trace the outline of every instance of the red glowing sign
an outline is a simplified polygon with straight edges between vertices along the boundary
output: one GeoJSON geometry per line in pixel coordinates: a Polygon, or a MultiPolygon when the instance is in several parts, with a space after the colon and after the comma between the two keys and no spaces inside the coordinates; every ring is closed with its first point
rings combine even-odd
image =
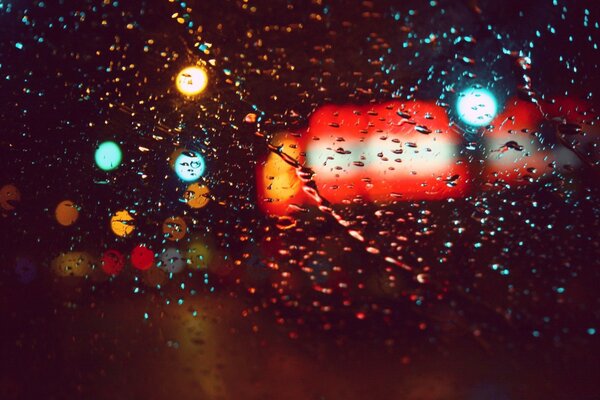
{"type": "Polygon", "coordinates": [[[420,101],[402,102],[398,101],[357,107],[352,105],[328,105],[318,108],[310,117],[308,127],[302,131],[280,133],[272,142],[284,155],[270,154],[257,171],[259,198],[262,208],[267,212],[280,215],[289,213],[310,201],[301,178],[301,167],[308,168],[320,196],[332,203],[388,203],[393,201],[434,200],[463,197],[477,186],[492,187],[496,181],[511,185],[524,184],[549,172],[552,160],[576,161],[572,155],[567,154],[558,146],[543,143],[537,130],[543,121],[559,115],[572,119],[581,114],[585,104],[568,99],[559,99],[550,104],[539,105],[514,98],[507,102],[502,112],[491,123],[492,129],[481,128],[477,143],[480,162],[462,151],[467,142],[460,129],[450,123],[446,109],[432,102],[420,101]]]}

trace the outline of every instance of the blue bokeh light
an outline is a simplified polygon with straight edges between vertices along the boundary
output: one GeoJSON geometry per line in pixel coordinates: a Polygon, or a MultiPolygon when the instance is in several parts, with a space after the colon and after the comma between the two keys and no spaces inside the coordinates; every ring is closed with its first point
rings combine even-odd
{"type": "Polygon", "coordinates": [[[122,158],[122,152],[118,144],[112,141],[102,142],[95,152],[95,161],[97,166],[101,169],[105,171],[110,171],[115,169],[121,164],[122,158]]]}
{"type": "Polygon", "coordinates": [[[183,181],[190,182],[198,180],[204,173],[206,168],[206,164],[203,157],[198,152],[192,151],[183,151],[177,158],[175,162],[174,169],[178,177],[183,181]]]}
{"type": "Polygon", "coordinates": [[[497,103],[496,99],[492,93],[485,89],[481,88],[472,87],[461,92],[458,97],[457,106],[457,112],[460,119],[469,125],[478,127],[487,125],[493,120],[497,113],[497,103]]]}

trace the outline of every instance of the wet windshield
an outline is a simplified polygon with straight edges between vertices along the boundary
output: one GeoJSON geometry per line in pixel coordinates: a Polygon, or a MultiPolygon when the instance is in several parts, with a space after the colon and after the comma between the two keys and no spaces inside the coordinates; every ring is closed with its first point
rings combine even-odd
{"type": "Polygon", "coordinates": [[[2,94],[0,148],[0,274],[3,364],[0,385],[1,398],[312,399],[490,399],[589,398],[597,397],[598,261],[600,144],[599,75],[600,11],[593,1],[542,0],[529,2],[478,0],[450,1],[237,0],[213,1],[32,1],[0,0],[0,78],[2,94]]]}

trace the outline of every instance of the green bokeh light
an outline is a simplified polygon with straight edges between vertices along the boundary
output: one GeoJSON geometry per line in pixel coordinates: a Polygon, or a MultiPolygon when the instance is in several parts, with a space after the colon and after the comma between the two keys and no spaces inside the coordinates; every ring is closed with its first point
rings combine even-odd
{"type": "Polygon", "coordinates": [[[104,171],[108,171],[116,169],[121,163],[122,159],[122,152],[118,144],[112,141],[102,142],[95,152],[95,161],[98,167],[104,171]]]}

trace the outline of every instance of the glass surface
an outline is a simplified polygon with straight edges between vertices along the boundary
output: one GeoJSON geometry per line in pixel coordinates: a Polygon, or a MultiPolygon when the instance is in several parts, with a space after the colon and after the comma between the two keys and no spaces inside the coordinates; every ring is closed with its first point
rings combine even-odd
{"type": "Polygon", "coordinates": [[[0,399],[520,399],[599,399],[600,182],[599,177],[600,9],[594,0],[351,1],[337,0],[41,1],[0,0],[0,330],[0,399]]]}

